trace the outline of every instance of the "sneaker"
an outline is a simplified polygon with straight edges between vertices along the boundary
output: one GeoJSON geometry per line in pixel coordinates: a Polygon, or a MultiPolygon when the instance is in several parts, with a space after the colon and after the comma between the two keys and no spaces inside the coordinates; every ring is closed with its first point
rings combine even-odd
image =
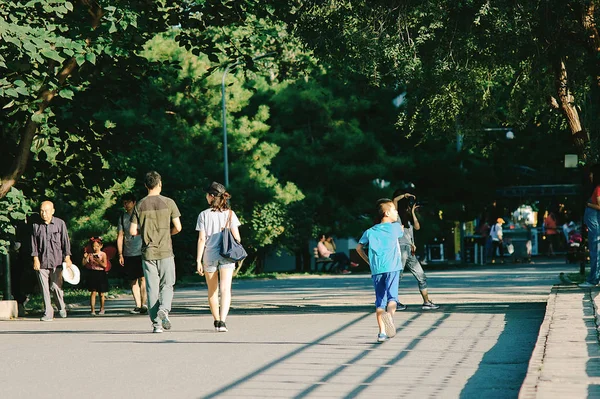
{"type": "Polygon", "coordinates": [[[214,324],[213,322],[215,329],[215,331],[219,332],[217,331],[219,331],[220,321],[218,320],[214,320],[214,324]]]}
{"type": "Polygon", "coordinates": [[[597,286],[594,284],[590,283],[586,281],[587,282],[582,283],[578,285],[581,288],[591,288],[597,286]]]}
{"type": "Polygon", "coordinates": [[[384,312],[382,316],[382,320],[384,324],[386,336],[390,338],[394,337],[396,334],[396,329],[391,314],[387,312],[384,312]]]}
{"type": "Polygon", "coordinates": [[[158,317],[162,322],[162,328],[164,328],[164,330],[170,330],[171,328],[171,323],[168,317],[168,311],[164,309],[159,309],[158,313],[158,317]]]}
{"type": "Polygon", "coordinates": [[[407,306],[399,302],[397,302],[397,306],[396,311],[403,311],[407,309],[407,306]]]}
{"type": "Polygon", "coordinates": [[[99,313],[99,315],[105,315],[105,310],[100,310],[99,313]]]}
{"type": "Polygon", "coordinates": [[[135,307],[134,309],[130,311],[130,314],[140,314],[141,312],[141,308],[139,307],[135,307]]]}
{"type": "Polygon", "coordinates": [[[218,325],[217,330],[219,332],[227,332],[228,330],[224,321],[218,321],[218,325]]]}
{"type": "Polygon", "coordinates": [[[352,272],[348,270],[342,270],[340,273],[344,275],[351,274],[352,272]]]}
{"type": "Polygon", "coordinates": [[[351,267],[358,267],[359,265],[358,263],[354,262],[350,262],[351,267]]]}
{"type": "Polygon", "coordinates": [[[148,307],[146,305],[142,305],[142,307],[140,309],[140,314],[147,314],[148,312],[148,307]]]}
{"type": "Polygon", "coordinates": [[[434,304],[433,302],[429,301],[430,302],[423,303],[422,308],[424,310],[432,310],[439,309],[439,305],[434,304]]]}
{"type": "Polygon", "coordinates": [[[40,320],[45,322],[49,322],[53,321],[53,317],[44,315],[44,316],[41,317],[40,320]]]}
{"type": "Polygon", "coordinates": [[[96,312],[94,311],[93,311],[89,314],[92,316],[96,316],[96,312]]]}
{"type": "Polygon", "coordinates": [[[62,318],[67,318],[67,311],[64,309],[59,311],[59,316],[62,318]]]}
{"type": "Polygon", "coordinates": [[[377,342],[384,342],[388,340],[389,340],[389,338],[386,334],[380,333],[379,333],[377,338],[377,342]]]}
{"type": "Polygon", "coordinates": [[[163,328],[160,326],[154,326],[153,329],[153,333],[163,333],[163,328]]]}

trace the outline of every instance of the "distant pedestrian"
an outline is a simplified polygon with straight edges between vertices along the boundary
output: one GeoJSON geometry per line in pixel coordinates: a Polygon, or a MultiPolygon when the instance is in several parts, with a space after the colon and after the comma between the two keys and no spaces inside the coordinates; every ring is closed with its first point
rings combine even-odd
{"type": "Polygon", "coordinates": [[[233,275],[236,265],[229,260],[222,257],[220,253],[224,227],[228,224],[235,239],[241,243],[241,237],[239,231],[240,222],[235,212],[231,210],[229,202],[231,196],[223,185],[217,182],[213,182],[204,190],[209,208],[201,212],[198,217],[196,228],[198,232],[197,251],[197,270],[200,275],[205,277],[208,290],[208,300],[213,320],[214,329],[218,332],[228,332],[226,321],[230,309],[231,301],[231,288],[233,275]]]}
{"type": "MultiPolygon", "coordinates": [[[[417,281],[418,285],[419,291],[423,299],[422,310],[434,310],[439,308],[439,305],[433,303],[429,297],[427,286],[427,279],[424,271],[419,261],[416,256],[416,247],[414,237],[414,230],[420,230],[420,224],[415,211],[420,207],[416,202],[416,197],[409,193],[403,193],[398,190],[394,194],[394,203],[400,215],[398,222],[404,225],[404,232],[403,236],[399,238],[400,248],[402,256],[402,265],[404,270],[410,271],[417,281]]],[[[398,302],[397,310],[405,310],[406,306],[398,302]]],[[[401,273],[400,279],[403,277],[401,273]]]]}
{"type": "Polygon", "coordinates": [[[544,227],[547,246],[547,256],[554,256],[559,244],[560,238],[557,226],[557,220],[553,211],[549,211],[544,219],[543,227],[544,227]]]}
{"type": "Polygon", "coordinates": [[[87,288],[90,293],[90,299],[91,315],[96,315],[95,309],[96,297],[99,293],[100,301],[100,308],[99,315],[105,315],[105,293],[107,293],[109,288],[107,272],[108,262],[107,254],[102,251],[103,242],[101,237],[90,237],[91,252],[86,252],[83,257],[82,264],[87,270],[86,276],[87,288]]]}
{"type": "Polygon", "coordinates": [[[64,299],[62,271],[63,261],[68,269],[72,266],[70,242],[66,226],[63,220],[53,216],[55,211],[52,201],[43,201],[40,208],[40,219],[34,220],[32,224],[31,237],[31,254],[33,258],[33,268],[37,273],[38,279],[44,302],[44,314],[40,321],[53,321],[54,313],[50,293],[54,296],[61,318],[67,318],[67,313],[64,299]]]}
{"type": "Polygon", "coordinates": [[[162,188],[162,178],[155,170],[145,174],[145,186],[149,194],[136,204],[131,217],[130,232],[131,236],[142,235],[142,254],[144,274],[146,282],[147,297],[149,309],[149,316],[153,325],[153,333],[160,333],[171,328],[171,322],[168,316],[171,309],[173,294],[173,286],[176,280],[174,255],[171,236],[180,232],[182,228],[180,220],[181,215],[174,201],[167,197],[160,195],[162,188]]]}
{"type": "Polygon", "coordinates": [[[498,251],[500,257],[501,263],[504,263],[504,253],[503,236],[503,232],[502,225],[506,222],[501,218],[497,218],[496,223],[491,227],[490,231],[490,235],[492,240],[492,244],[491,263],[495,263],[496,259],[496,252],[498,251]]]}
{"type": "Polygon", "coordinates": [[[122,203],[126,213],[122,213],[118,221],[118,227],[117,246],[119,257],[119,263],[123,269],[124,278],[130,285],[135,304],[135,308],[129,313],[136,314],[145,314],[148,312],[146,287],[142,263],[142,239],[140,235],[131,236],[130,232],[131,218],[136,202],[136,196],[132,193],[127,193],[122,198],[122,203]]]}
{"type": "Polygon", "coordinates": [[[588,243],[590,254],[590,272],[585,282],[578,286],[582,288],[589,288],[598,285],[600,281],[600,195],[600,163],[591,167],[589,175],[590,180],[593,186],[593,191],[586,205],[584,216],[584,221],[588,229],[588,243]]]}
{"type": "Polygon", "coordinates": [[[375,291],[375,298],[376,316],[379,329],[377,342],[383,342],[396,335],[393,318],[398,302],[398,291],[399,277],[402,271],[402,264],[401,253],[398,239],[403,236],[403,225],[395,223],[398,219],[398,213],[391,199],[384,198],[377,201],[377,224],[365,231],[360,239],[356,249],[358,254],[369,264],[375,291]],[[365,252],[364,248],[368,248],[368,257],[365,252]]]}

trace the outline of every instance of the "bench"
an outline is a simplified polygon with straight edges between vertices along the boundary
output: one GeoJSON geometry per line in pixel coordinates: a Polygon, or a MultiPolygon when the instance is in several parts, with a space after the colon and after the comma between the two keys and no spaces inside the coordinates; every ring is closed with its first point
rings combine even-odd
{"type": "Polygon", "coordinates": [[[314,261],[314,265],[315,263],[314,270],[315,272],[324,271],[329,271],[333,262],[333,260],[327,257],[320,257],[318,251],[317,247],[313,247],[314,261]],[[321,270],[319,270],[319,265],[321,265],[321,270]]]}

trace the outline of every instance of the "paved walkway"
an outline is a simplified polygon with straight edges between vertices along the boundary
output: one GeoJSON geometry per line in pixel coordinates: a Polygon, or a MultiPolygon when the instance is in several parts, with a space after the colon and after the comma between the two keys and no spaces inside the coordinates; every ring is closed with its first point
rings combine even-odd
{"type": "Polygon", "coordinates": [[[48,323],[39,322],[35,314],[17,321],[0,322],[0,353],[4,354],[0,369],[5,385],[0,388],[1,396],[15,398],[45,397],[50,398],[103,397],[238,398],[270,397],[285,398],[391,397],[408,398],[600,398],[600,349],[597,330],[600,289],[584,290],[572,285],[559,285],[558,272],[574,270],[556,261],[531,265],[506,265],[501,267],[448,269],[428,272],[432,298],[443,304],[440,311],[422,312],[414,278],[407,276],[401,285],[401,300],[409,306],[407,311],[396,313],[397,337],[382,345],[375,343],[371,284],[368,276],[313,277],[268,281],[235,281],[234,302],[227,334],[214,333],[203,286],[177,289],[173,312],[174,329],[164,334],[151,334],[148,317],[128,315],[133,303],[129,296],[108,301],[106,317],[91,317],[86,306],[72,307],[68,318],[48,323]]]}
{"type": "Polygon", "coordinates": [[[574,285],[558,285],[552,288],[547,303],[545,317],[541,327],[537,342],[531,358],[526,376],[519,395],[520,399],[539,398],[600,398],[600,345],[598,332],[600,324],[600,288],[588,289],[581,289],[574,285]]]}

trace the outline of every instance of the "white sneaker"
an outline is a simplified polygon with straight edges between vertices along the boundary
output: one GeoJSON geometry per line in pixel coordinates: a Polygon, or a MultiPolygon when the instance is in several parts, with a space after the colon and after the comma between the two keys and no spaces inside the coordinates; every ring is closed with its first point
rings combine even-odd
{"type": "Polygon", "coordinates": [[[589,288],[596,287],[596,285],[594,284],[592,284],[586,281],[587,282],[582,283],[578,285],[581,288],[589,288]]]}
{"type": "Polygon", "coordinates": [[[396,334],[396,329],[394,324],[393,319],[391,314],[387,312],[384,312],[381,317],[384,324],[386,336],[390,338],[394,337],[396,334]]]}
{"type": "Polygon", "coordinates": [[[171,323],[168,317],[168,311],[164,309],[159,309],[157,316],[162,322],[162,328],[165,330],[170,330],[171,328],[171,323]]]}

